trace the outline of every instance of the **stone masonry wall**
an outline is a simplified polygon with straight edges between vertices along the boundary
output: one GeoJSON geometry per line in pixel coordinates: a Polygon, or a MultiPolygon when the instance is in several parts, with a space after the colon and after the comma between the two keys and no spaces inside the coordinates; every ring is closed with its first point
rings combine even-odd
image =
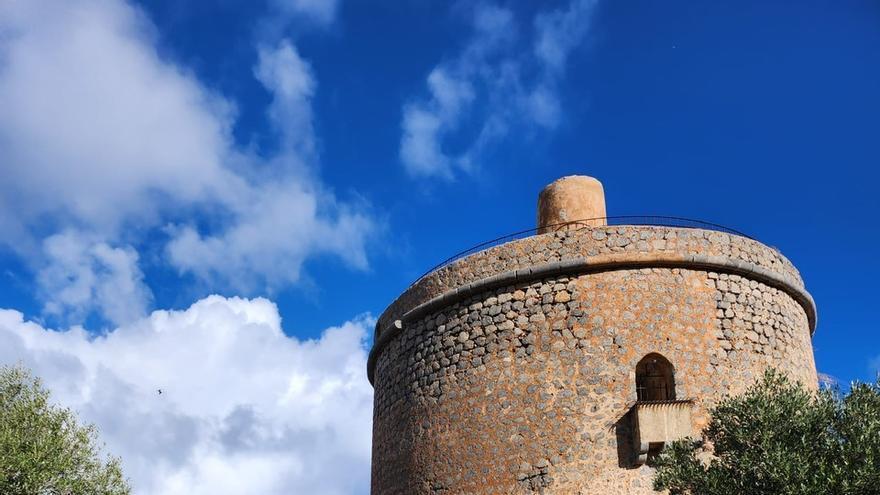
{"type": "Polygon", "coordinates": [[[746,262],[779,274],[794,286],[803,289],[803,282],[796,268],[779,252],[751,239],[716,231],[697,229],[655,226],[608,226],[606,227],[536,235],[490,248],[471,255],[428,274],[407,290],[382,313],[376,328],[381,330],[408,310],[446,292],[509,270],[523,269],[542,263],[580,258],[598,261],[615,255],[628,254],[632,255],[677,257],[682,259],[695,254],[715,256],[746,262]]]}
{"type": "MultiPolygon", "coordinates": [[[[731,273],[674,267],[620,268],[525,281],[472,294],[410,320],[375,354],[372,494],[651,494],[651,467],[635,467],[628,411],[636,399],[635,364],[652,351],[664,355],[675,367],[676,397],[694,399],[694,432],[707,423],[706,410],[723,396],[741,392],[768,367],[776,367],[815,388],[816,376],[807,311],[787,290],[731,273]]],[[[786,279],[802,283],[789,262],[761,244],[695,232],[680,233],[672,229],[612,227],[600,230],[620,250],[634,243],[641,250],[641,241],[666,250],[670,244],[739,256],[786,274],[786,279]],[[641,228],[654,237],[639,240],[641,228]],[[744,249],[752,243],[767,253],[744,249]]],[[[503,257],[489,272],[480,266],[488,260],[484,252],[457,262],[438,280],[477,281],[475,273],[491,274],[526,259],[544,260],[581,251],[583,232],[540,235],[541,244],[530,240],[531,251],[500,245],[497,253],[516,252],[520,258],[503,257]],[[452,267],[465,271],[456,275],[452,267]]],[[[423,303],[429,291],[418,297],[404,295],[396,302],[398,315],[410,310],[400,302],[423,303]]],[[[585,236],[599,243],[599,228],[585,236]]]]}
{"type": "Polygon", "coordinates": [[[648,353],[659,352],[674,364],[677,397],[696,399],[695,429],[706,425],[705,409],[727,393],[738,393],[755,380],[766,367],[774,366],[815,387],[816,376],[804,310],[783,291],[722,274],[676,269],[645,269],[617,271],[540,281],[476,296],[425,317],[388,345],[377,362],[374,422],[373,494],[490,493],[651,494],[651,468],[631,469],[632,453],[626,414],[635,399],[635,364],[648,353]]]}

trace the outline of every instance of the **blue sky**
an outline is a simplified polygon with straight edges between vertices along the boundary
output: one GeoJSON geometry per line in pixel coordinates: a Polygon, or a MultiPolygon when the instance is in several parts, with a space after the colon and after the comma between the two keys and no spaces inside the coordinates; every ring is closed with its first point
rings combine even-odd
{"type": "MultiPolygon", "coordinates": [[[[604,181],[610,214],[680,215],[729,225],[780,249],[799,267],[820,308],[821,321],[815,342],[820,369],[846,380],[869,378],[868,359],[880,352],[876,323],[867,318],[873,280],[880,272],[874,259],[879,202],[873,191],[880,157],[880,68],[876,62],[880,39],[880,10],[874,2],[804,2],[795,9],[789,2],[716,2],[704,5],[681,2],[598,3],[587,31],[572,49],[554,95],[563,109],[555,128],[547,129],[521,122],[482,152],[473,171],[454,170],[452,179],[409,175],[400,157],[404,106],[427,99],[426,77],[438,66],[453,65],[474,38],[470,9],[462,3],[451,9],[443,2],[341,2],[332,27],[292,26],[287,33],[313,69],[319,84],[314,99],[321,179],[341,196],[365,199],[382,229],[371,248],[368,270],[351,270],[332,259],[311,259],[304,267],[314,287],[286,287],[275,297],[283,315],[294,315],[303,332],[315,332],[345,316],[367,311],[377,314],[418,274],[451,254],[484,240],[533,226],[536,195],[543,185],[564,174],[585,173],[604,181]],[[856,339],[865,343],[860,352],[850,344],[856,339]]],[[[237,140],[271,148],[273,139],[263,116],[270,99],[248,69],[256,59],[251,44],[261,36],[259,18],[265,6],[228,1],[218,6],[181,6],[179,2],[159,1],[143,4],[159,28],[162,52],[194,71],[206,84],[235,99],[242,116],[234,128],[237,140]]],[[[438,143],[452,155],[468,150],[491,112],[482,81],[474,81],[475,105],[463,112],[460,125],[438,143]]],[[[516,35],[499,58],[535,65],[526,54],[534,48],[534,5],[510,4],[516,35]]],[[[187,305],[177,288],[157,296],[157,307],[187,305]]],[[[538,78],[535,67],[525,67],[523,78],[538,78]]],[[[566,2],[555,2],[540,9],[565,8],[566,2]]]]}
{"type": "Polygon", "coordinates": [[[731,2],[638,1],[464,2],[325,0],[206,1],[22,0],[0,6],[0,274],[0,326],[6,325],[4,361],[23,361],[44,375],[60,396],[108,431],[108,445],[123,453],[140,493],[191,493],[229,466],[265,481],[264,494],[296,488],[326,493],[364,493],[369,463],[369,393],[362,369],[372,321],[416,276],[451,254],[490,238],[534,226],[536,193],[550,181],[567,174],[589,174],[604,182],[609,215],[673,215],[729,225],[779,249],[797,265],[820,310],[814,345],[818,370],[844,382],[872,379],[880,366],[880,337],[871,310],[880,269],[877,262],[880,162],[880,6],[875,1],[731,2]],[[322,439],[327,457],[352,468],[331,487],[304,476],[274,479],[260,474],[294,458],[307,467],[312,444],[290,440],[285,462],[273,455],[272,439],[338,437],[348,424],[360,425],[356,446],[322,439]],[[127,429],[146,418],[202,433],[169,443],[147,442],[167,464],[167,480],[158,480],[127,429]],[[223,390],[240,373],[256,374],[307,406],[295,413],[315,421],[279,419],[293,412],[271,387],[233,393],[224,401],[186,399],[212,384],[223,390]],[[156,383],[189,373],[193,377],[157,411],[144,405],[156,383]],[[131,400],[133,415],[110,421],[114,401],[95,393],[103,386],[131,400]],[[309,388],[347,391],[341,404],[296,395],[309,388]],[[275,432],[258,445],[243,446],[229,439],[253,429],[275,432]],[[137,367],[148,370],[149,383],[134,384],[137,367]],[[230,338],[228,347],[211,348],[213,339],[230,338]],[[258,363],[293,362],[275,371],[258,363]],[[354,411],[351,417],[329,414],[326,409],[354,411]],[[199,370],[202,348],[214,349],[199,370]],[[172,463],[174,449],[187,455],[172,463]]]}

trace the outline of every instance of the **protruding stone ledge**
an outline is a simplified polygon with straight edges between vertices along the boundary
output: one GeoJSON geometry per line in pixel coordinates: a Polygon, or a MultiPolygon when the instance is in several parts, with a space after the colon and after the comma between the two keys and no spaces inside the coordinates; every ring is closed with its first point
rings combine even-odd
{"type": "Polygon", "coordinates": [[[669,400],[638,402],[632,407],[633,434],[634,449],[636,453],[636,465],[646,464],[652,445],[660,444],[661,446],[670,442],[692,436],[693,430],[691,414],[695,402],[690,399],[681,399],[679,400],[669,400]]]}
{"type": "MultiPolygon", "coordinates": [[[[380,316],[377,329],[383,328],[415,307],[451,291],[464,290],[472,283],[483,283],[484,279],[511,271],[520,276],[528,276],[534,266],[561,261],[592,259],[597,261],[608,256],[627,255],[631,257],[647,256],[654,259],[671,255],[678,260],[692,256],[708,256],[707,260],[726,260],[726,264],[735,265],[738,261],[773,272],[789,280],[792,285],[803,288],[803,283],[795,267],[778,251],[748,238],[723,232],[693,228],[641,225],[616,225],[536,235],[495,246],[459,259],[424,276],[400,295],[380,316]]],[[[376,332],[375,339],[382,337],[376,332]]]]}
{"type": "Polygon", "coordinates": [[[684,256],[673,253],[622,253],[578,258],[539,264],[525,269],[508,270],[448,291],[408,310],[401,317],[390,322],[380,319],[377,324],[375,341],[368,358],[367,368],[369,381],[373,384],[376,360],[388,343],[407,328],[407,324],[417,320],[430,313],[476,294],[510,285],[563,275],[577,275],[607,271],[649,268],[679,268],[740,275],[786,292],[803,307],[807,317],[811,334],[815,331],[817,320],[816,306],[811,295],[804,289],[801,281],[782,273],[740,260],[727,258],[722,256],[693,254],[684,256]]]}

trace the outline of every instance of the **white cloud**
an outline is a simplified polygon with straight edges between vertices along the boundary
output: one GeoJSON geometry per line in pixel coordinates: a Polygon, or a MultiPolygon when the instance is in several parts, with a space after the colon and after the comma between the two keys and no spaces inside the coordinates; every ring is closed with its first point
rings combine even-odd
{"type": "Polygon", "coordinates": [[[530,93],[525,96],[525,106],[527,115],[534,119],[535,123],[542,127],[549,128],[555,127],[560,120],[561,116],[560,104],[554,91],[544,85],[539,85],[530,93]]]}
{"type": "Polygon", "coordinates": [[[581,43],[589,28],[598,0],[573,0],[567,8],[540,14],[535,18],[536,40],[534,48],[535,53],[547,70],[555,72],[563,71],[569,54],[574,47],[581,43]]]}
{"type": "Polygon", "coordinates": [[[826,373],[819,372],[817,373],[818,381],[819,385],[824,388],[829,388],[837,386],[839,384],[839,380],[834,376],[826,373]]]}
{"type": "MultiPolygon", "coordinates": [[[[0,239],[33,267],[45,314],[79,322],[94,312],[116,327],[98,337],[80,327],[58,332],[24,319],[18,311],[0,310],[0,363],[23,362],[46,380],[59,402],[80,411],[83,419],[97,423],[110,451],[121,456],[138,494],[368,493],[372,392],[365,377],[367,317],[326,330],[317,341],[286,337],[275,305],[263,299],[207,297],[183,311],[148,311],[152,296],[145,282],[138,249],[169,255],[160,261],[206,281],[249,290],[296,283],[308,258],[333,255],[354,268],[367,268],[366,243],[376,227],[365,200],[342,200],[317,176],[318,147],[311,106],[318,84],[308,63],[288,41],[260,48],[254,75],[273,96],[267,118],[281,137],[278,151],[258,155],[232,138],[236,104],[207,87],[185,68],[157,54],[155,30],[147,16],[124,0],[12,0],[0,3],[0,239]]],[[[337,2],[297,1],[277,3],[323,24],[333,20],[337,2]]]]}
{"type": "MultiPolygon", "coordinates": [[[[317,158],[311,102],[318,87],[309,65],[288,41],[260,49],[254,75],[274,96],[267,115],[282,139],[278,151],[262,157],[235,143],[230,132],[235,116],[234,103],[208,89],[192,73],[157,55],[154,28],[142,12],[121,0],[13,0],[0,3],[0,175],[0,240],[13,248],[50,282],[64,280],[63,268],[71,268],[70,298],[45,289],[46,309],[75,316],[72,304],[89,284],[82,268],[96,265],[95,251],[90,262],[58,263],[46,249],[48,237],[71,230],[95,245],[128,252],[169,234],[169,261],[181,272],[194,274],[208,281],[250,290],[271,289],[298,281],[303,263],[315,255],[336,255],[353,267],[366,268],[365,244],[376,226],[364,201],[342,201],[316,176],[317,158]]],[[[90,306],[114,321],[134,312],[98,304],[90,306]]],[[[293,2],[306,12],[327,12],[332,2],[293,2]]],[[[134,264],[129,273],[139,275],[139,268],[134,264]]]]}
{"type": "Polygon", "coordinates": [[[451,179],[455,168],[466,167],[464,158],[443,150],[443,140],[445,136],[457,130],[475,102],[476,96],[475,85],[486,80],[495,80],[498,76],[489,61],[516,38],[516,29],[511,11],[494,6],[480,4],[473,9],[471,19],[474,35],[457,59],[439,65],[432,70],[426,80],[430,98],[408,102],[403,108],[402,135],[400,147],[400,157],[408,173],[413,176],[427,177],[434,176],[451,179]]]}
{"type": "Polygon", "coordinates": [[[401,160],[409,174],[416,177],[436,177],[451,179],[457,170],[467,170],[478,165],[483,150],[509,134],[515,127],[552,129],[559,125],[562,118],[557,86],[563,74],[568,55],[582,40],[588,31],[596,0],[574,0],[566,8],[539,14],[534,21],[534,42],[530,53],[520,53],[517,49],[518,30],[512,11],[486,3],[479,3],[469,11],[473,36],[455,59],[438,64],[427,77],[428,97],[406,102],[403,107],[402,132],[399,152],[401,160]],[[476,122],[477,134],[463,145],[452,146],[450,136],[460,132],[464,122],[476,122]]]}
{"type": "Polygon", "coordinates": [[[30,225],[47,215],[85,224],[103,232],[114,232],[122,221],[150,220],[160,211],[162,196],[189,201],[201,199],[230,180],[229,173],[221,166],[229,144],[230,104],[206,90],[190,75],[158,58],[152,46],[151,26],[141,13],[121,2],[90,0],[14,0],[0,5],[0,32],[6,33],[0,40],[0,136],[0,165],[4,179],[0,187],[4,208],[15,209],[22,224],[30,225]]]}
{"type": "Polygon", "coordinates": [[[76,232],[68,231],[46,238],[43,243],[46,263],[38,273],[38,284],[46,302],[44,310],[47,314],[72,317],[67,319],[80,320],[91,311],[98,311],[111,322],[118,324],[144,316],[152,296],[150,290],[143,284],[143,275],[137,264],[139,254],[130,247],[112,247],[103,242],[91,240],[76,232]]]}
{"type": "Polygon", "coordinates": [[[433,70],[427,79],[431,99],[427,102],[418,102],[407,105],[404,109],[403,124],[404,133],[402,139],[400,152],[402,160],[411,174],[428,176],[437,175],[451,177],[451,160],[440,150],[440,139],[443,133],[453,130],[458,126],[462,112],[471,104],[474,98],[474,91],[469,81],[460,79],[450,75],[447,69],[440,67],[433,70]]]}
{"type": "Polygon", "coordinates": [[[474,97],[472,85],[467,80],[459,80],[453,77],[441,68],[437,68],[429,74],[427,81],[430,92],[436,102],[441,116],[444,116],[453,121],[460,112],[462,108],[471,103],[474,97]]]}
{"type": "Polygon", "coordinates": [[[42,377],[58,402],[78,410],[84,420],[96,423],[110,452],[122,457],[124,469],[139,494],[285,494],[294,493],[337,494],[368,493],[369,480],[372,390],[365,377],[367,327],[373,322],[364,317],[324,331],[319,339],[302,341],[284,334],[276,307],[264,298],[251,300],[210,296],[181,311],[158,311],[95,339],[80,327],[58,332],[24,320],[18,311],[0,310],[0,363],[12,364],[20,361],[42,377]]]}
{"type": "Polygon", "coordinates": [[[311,159],[315,151],[314,134],[311,106],[311,100],[316,90],[316,84],[310,65],[303,60],[294,46],[284,39],[275,49],[264,46],[259,49],[259,60],[254,72],[258,80],[273,93],[274,99],[270,109],[270,115],[279,131],[283,133],[285,149],[292,154],[298,153],[311,159]]]}
{"type": "Polygon", "coordinates": [[[339,4],[338,0],[273,0],[273,3],[282,15],[289,17],[304,17],[323,25],[331,24],[335,19],[339,4]]]}
{"type": "Polygon", "coordinates": [[[440,150],[440,133],[444,125],[442,119],[434,112],[418,104],[412,104],[405,107],[403,111],[403,133],[400,150],[401,159],[410,175],[419,176],[441,176],[447,178],[452,178],[450,159],[440,150]]]}
{"type": "Polygon", "coordinates": [[[362,269],[368,267],[364,241],[372,231],[374,224],[368,216],[349,207],[337,204],[332,196],[324,191],[309,189],[301,181],[285,180],[276,184],[267,184],[248,190],[244,199],[232,209],[234,218],[226,229],[216,234],[203,235],[190,225],[176,229],[167,249],[170,263],[183,271],[190,272],[204,280],[249,292],[261,284],[271,287],[278,287],[299,280],[301,267],[308,256],[323,253],[336,255],[351,266],[362,269]]]}
{"type": "Polygon", "coordinates": [[[316,86],[311,69],[289,42],[283,40],[276,48],[260,48],[256,77],[275,95],[269,113],[282,136],[281,153],[263,165],[273,171],[270,175],[238,190],[237,194],[225,200],[231,219],[222,231],[202,235],[189,225],[176,229],[168,248],[170,262],[181,270],[193,273],[203,279],[248,291],[262,283],[270,288],[295,282],[299,279],[301,266],[309,256],[317,254],[334,254],[354,268],[367,268],[365,241],[376,227],[365,206],[341,203],[315,179],[309,176],[307,164],[316,153],[310,101],[316,86]]]}

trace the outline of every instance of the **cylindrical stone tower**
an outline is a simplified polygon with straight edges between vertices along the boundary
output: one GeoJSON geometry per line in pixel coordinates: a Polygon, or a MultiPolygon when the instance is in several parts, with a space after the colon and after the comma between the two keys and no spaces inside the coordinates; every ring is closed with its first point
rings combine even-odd
{"type": "Polygon", "coordinates": [[[816,309],[795,267],[779,252],[747,237],[715,230],[651,225],[606,225],[602,222],[566,228],[543,228],[563,222],[605,216],[602,188],[596,179],[567,177],[545,188],[539,200],[539,227],[548,232],[489,248],[453,262],[421,278],[386,309],[378,321],[367,373],[375,388],[373,433],[372,494],[652,494],[650,459],[668,441],[698,433],[708,420],[707,409],[725,395],[740,393],[771,366],[814,388],[818,384],[810,339],[816,323],[816,309]]]}

